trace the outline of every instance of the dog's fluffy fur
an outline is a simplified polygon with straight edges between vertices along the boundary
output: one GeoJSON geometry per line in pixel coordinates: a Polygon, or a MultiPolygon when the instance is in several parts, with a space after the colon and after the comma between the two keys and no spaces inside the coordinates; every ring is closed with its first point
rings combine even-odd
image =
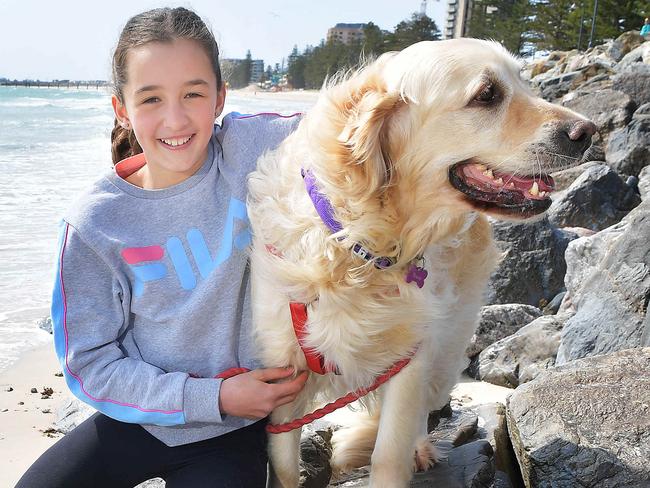
{"type": "MultiPolygon", "coordinates": [[[[338,470],[372,463],[371,486],[381,488],[406,487],[415,468],[427,468],[435,454],[426,440],[427,412],[443,405],[466,362],[465,349],[474,330],[486,283],[498,257],[485,214],[502,215],[515,219],[530,216],[473,200],[450,184],[449,169],[458,162],[476,161],[507,174],[531,175],[547,173],[576,161],[585,149],[563,151],[557,135],[584,117],[534,97],[519,77],[520,64],[497,43],[466,39],[418,43],[399,53],[387,53],[358,72],[325,86],[315,107],[304,117],[296,131],[273,153],[262,157],[250,179],[249,213],[254,235],[252,259],[254,322],[262,360],[267,367],[292,365],[303,371],[307,364],[293,331],[288,304],[291,300],[308,304],[307,344],[340,370],[341,376],[312,374],[297,400],[273,412],[272,423],[286,422],[311,411],[314,399],[324,394],[330,399],[372,383],[376,376],[419,347],[411,363],[367,401],[372,412],[355,430],[339,433],[332,462],[338,470]],[[320,220],[305,189],[300,168],[311,170],[321,192],[329,198],[344,229],[334,236],[320,220]],[[381,271],[349,250],[357,241],[377,255],[393,258],[397,264],[381,271]],[[429,275],[423,289],[404,281],[409,264],[423,254],[429,275]],[[486,87],[492,87],[495,98],[487,103],[486,87]]],[[[275,486],[298,487],[299,430],[270,437],[270,453],[275,486]]]]}

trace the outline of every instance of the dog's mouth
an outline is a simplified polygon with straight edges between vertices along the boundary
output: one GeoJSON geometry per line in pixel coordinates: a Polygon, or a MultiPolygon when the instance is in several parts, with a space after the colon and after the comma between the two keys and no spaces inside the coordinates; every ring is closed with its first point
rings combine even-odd
{"type": "Polygon", "coordinates": [[[555,184],[551,176],[544,174],[529,176],[516,175],[495,170],[484,164],[471,160],[454,164],[449,170],[449,181],[454,188],[463,193],[468,201],[477,209],[490,212],[518,218],[528,218],[539,214],[548,209],[551,204],[550,194],[554,188],[555,184]]]}

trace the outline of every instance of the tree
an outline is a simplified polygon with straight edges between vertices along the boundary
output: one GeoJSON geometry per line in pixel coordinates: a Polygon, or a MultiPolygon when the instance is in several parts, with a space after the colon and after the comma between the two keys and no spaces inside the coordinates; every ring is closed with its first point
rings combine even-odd
{"type": "MultiPolygon", "coordinates": [[[[533,6],[534,19],[532,26],[538,38],[537,46],[545,49],[566,50],[578,48],[586,48],[591,29],[591,24],[594,8],[594,0],[535,0],[533,6]],[[578,43],[580,30],[580,21],[584,11],[582,43],[579,47],[578,43]]],[[[646,0],[598,0],[598,5],[592,46],[601,44],[607,39],[615,38],[624,32],[630,30],[636,30],[643,22],[643,16],[648,14],[649,7],[646,0]]]]}
{"type": "Polygon", "coordinates": [[[388,36],[388,42],[389,50],[400,50],[419,41],[430,40],[440,40],[440,33],[435,23],[432,19],[425,15],[413,13],[410,20],[405,20],[399,23],[395,28],[394,33],[388,36]]]}
{"type": "Polygon", "coordinates": [[[246,85],[247,87],[250,82],[252,73],[252,56],[250,50],[247,50],[247,53],[245,58],[243,62],[243,70],[244,78],[246,81],[246,85]]]}
{"type": "Polygon", "coordinates": [[[526,43],[534,40],[529,32],[532,22],[533,8],[528,0],[483,0],[473,2],[467,28],[467,36],[483,39],[493,39],[498,41],[513,53],[521,54],[524,49],[526,43]]]}

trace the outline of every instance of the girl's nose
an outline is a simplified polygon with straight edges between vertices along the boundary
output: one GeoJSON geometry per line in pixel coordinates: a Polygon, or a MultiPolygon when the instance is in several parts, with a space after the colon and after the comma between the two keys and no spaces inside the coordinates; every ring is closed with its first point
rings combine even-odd
{"type": "Polygon", "coordinates": [[[166,127],[174,130],[181,129],[187,126],[190,119],[185,108],[182,103],[170,103],[167,108],[164,122],[166,127]]]}

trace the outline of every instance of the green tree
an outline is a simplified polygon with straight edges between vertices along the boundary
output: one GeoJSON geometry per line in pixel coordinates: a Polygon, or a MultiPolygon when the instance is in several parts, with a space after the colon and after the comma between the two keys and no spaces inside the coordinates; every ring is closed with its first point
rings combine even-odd
{"type": "Polygon", "coordinates": [[[390,50],[400,50],[419,41],[430,40],[440,40],[440,33],[435,23],[432,19],[425,15],[414,13],[409,20],[405,20],[399,23],[392,34],[387,36],[388,40],[387,44],[390,50]]]}
{"type": "MultiPolygon", "coordinates": [[[[539,48],[563,50],[568,50],[577,48],[586,49],[591,32],[592,17],[594,10],[594,0],[535,0],[533,4],[534,19],[532,27],[538,38],[536,43],[539,48]],[[581,16],[583,21],[582,45],[578,46],[581,16]]],[[[625,31],[636,30],[643,22],[644,15],[650,14],[650,7],[646,0],[599,0],[593,39],[592,46],[601,44],[607,39],[616,38],[625,31]]]]}
{"type": "Polygon", "coordinates": [[[246,85],[247,87],[250,82],[252,73],[252,56],[250,50],[247,50],[247,53],[245,58],[243,62],[243,72],[244,78],[246,81],[246,85]]]}
{"type": "Polygon", "coordinates": [[[533,40],[529,31],[532,24],[533,8],[528,0],[481,0],[473,3],[467,29],[467,36],[483,39],[493,39],[499,41],[510,51],[517,54],[523,54],[526,43],[533,40]]]}

